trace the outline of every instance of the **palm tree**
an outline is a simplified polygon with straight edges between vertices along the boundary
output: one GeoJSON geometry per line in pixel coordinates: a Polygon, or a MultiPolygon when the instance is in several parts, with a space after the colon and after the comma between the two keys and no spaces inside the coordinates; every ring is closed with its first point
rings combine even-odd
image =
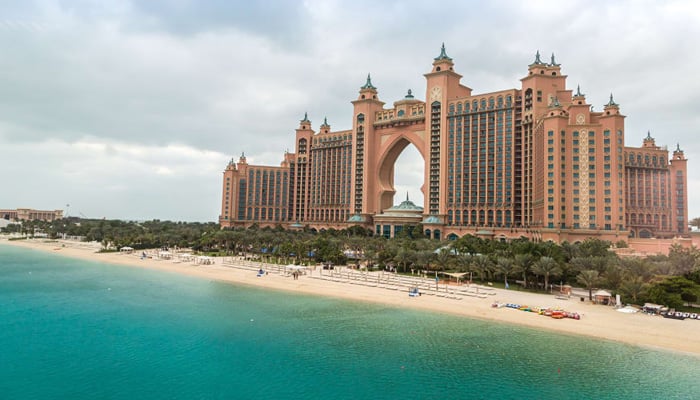
{"type": "Polygon", "coordinates": [[[496,270],[504,275],[504,286],[508,289],[508,277],[514,270],[514,263],[512,259],[504,257],[499,257],[496,262],[496,270]]]}
{"type": "Polygon", "coordinates": [[[462,254],[457,255],[456,262],[457,267],[460,272],[470,272],[474,269],[472,268],[474,257],[476,257],[469,254],[465,254],[461,253],[462,254]]]}
{"type": "Polygon", "coordinates": [[[527,275],[529,274],[534,262],[534,258],[531,254],[527,253],[522,253],[520,254],[516,254],[515,259],[515,264],[518,272],[521,272],[523,275],[524,287],[528,288],[527,287],[527,275]]]}
{"type": "Polygon", "coordinates": [[[492,265],[491,261],[487,256],[481,255],[476,255],[473,259],[473,266],[475,270],[479,275],[482,282],[484,280],[484,276],[487,275],[490,270],[492,265]]]}
{"type": "Polygon", "coordinates": [[[406,273],[407,266],[413,262],[415,252],[406,248],[402,247],[398,251],[394,259],[395,262],[402,267],[402,271],[406,273]]]}
{"type": "Polygon", "coordinates": [[[630,297],[633,303],[636,303],[639,297],[640,297],[645,293],[648,286],[641,277],[637,276],[630,279],[626,280],[621,284],[620,289],[623,294],[630,297]]]}
{"type": "Polygon", "coordinates": [[[545,292],[549,285],[549,277],[558,275],[561,273],[561,269],[556,261],[551,257],[543,256],[533,265],[533,270],[536,274],[544,276],[544,286],[545,292]]]}
{"type": "Polygon", "coordinates": [[[587,288],[589,292],[589,300],[592,300],[592,292],[593,288],[597,283],[599,279],[599,274],[597,270],[584,270],[577,276],[577,280],[587,288]]]}
{"type": "Polygon", "coordinates": [[[433,251],[427,250],[422,250],[417,252],[416,256],[418,265],[424,266],[422,267],[427,270],[432,270],[431,265],[432,261],[435,259],[435,254],[433,251]]]}
{"type": "Polygon", "coordinates": [[[435,263],[439,268],[440,270],[444,270],[448,269],[450,265],[452,260],[451,255],[452,248],[440,248],[435,258],[435,263]]]}

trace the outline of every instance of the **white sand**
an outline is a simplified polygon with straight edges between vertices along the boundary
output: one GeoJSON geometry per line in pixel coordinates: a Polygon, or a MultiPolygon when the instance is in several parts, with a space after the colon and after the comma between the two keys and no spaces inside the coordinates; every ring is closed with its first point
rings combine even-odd
{"type": "Polygon", "coordinates": [[[510,290],[490,289],[494,294],[485,298],[462,296],[460,300],[432,295],[409,297],[406,290],[394,290],[318,279],[320,272],[329,275],[328,271],[315,270],[309,275],[303,275],[297,279],[277,273],[277,267],[270,268],[268,274],[258,278],[254,270],[223,265],[220,257],[211,265],[196,265],[192,262],[175,262],[176,260],[141,259],[138,251],[131,254],[109,253],[95,253],[100,247],[74,242],[50,242],[39,240],[8,241],[0,236],[0,243],[52,252],[64,256],[184,274],[203,278],[280,290],[383,304],[391,306],[433,311],[468,317],[526,326],[569,334],[582,335],[636,345],[666,349],[700,355],[700,320],[676,320],[636,313],[632,314],[617,312],[613,308],[579,301],[578,297],[567,300],[558,299],[550,295],[529,293],[510,290]],[[581,320],[567,319],[557,320],[535,314],[507,308],[492,308],[494,301],[534,306],[556,306],[582,315],[581,320]]]}

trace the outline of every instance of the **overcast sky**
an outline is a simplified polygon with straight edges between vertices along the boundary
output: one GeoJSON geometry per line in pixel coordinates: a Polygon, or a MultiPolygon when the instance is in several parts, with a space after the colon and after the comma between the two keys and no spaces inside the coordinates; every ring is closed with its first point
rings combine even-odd
{"type": "MultiPolygon", "coordinates": [[[[649,130],[659,145],[681,146],[689,160],[689,217],[700,217],[700,51],[700,8],[692,1],[439,1],[233,1],[227,0],[115,1],[0,1],[0,208],[64,209],[68,215],[101,218],[216,221],[220,210],[221,174],[228,161],[244,152],[250,164],[279,165],[285,150],[293,151],[294,131],[306,111],[316,130],[326,116],[333,130],[351,128],[352,102],[369,72],[382,100],[389,106],[411,88],[418,98],[424,99],[426,74],[443,41],[464,84],[480,93],[518,87],[538,49],[547,61],[553,51],[572,89],[579,83],[590,104],[601,111],[611,92],[626,118],[626,145],[639,146],[649,130]]],[[[399,157],[396,204],[409,192],[412,200],[423,205],[419,190],[424,166],[412,145],[399,157]]]]}

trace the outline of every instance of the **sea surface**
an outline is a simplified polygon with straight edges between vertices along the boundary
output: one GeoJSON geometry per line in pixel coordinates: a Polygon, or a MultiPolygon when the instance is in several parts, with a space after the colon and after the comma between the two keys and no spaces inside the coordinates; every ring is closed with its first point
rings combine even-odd
{"type": "Polygon", "coordinates": [[[700,399],[700,357],[433,313],[245,287],[179,275],[67,258],[58,255],[0,245],[0,399],[477,399],[700,399]]]}

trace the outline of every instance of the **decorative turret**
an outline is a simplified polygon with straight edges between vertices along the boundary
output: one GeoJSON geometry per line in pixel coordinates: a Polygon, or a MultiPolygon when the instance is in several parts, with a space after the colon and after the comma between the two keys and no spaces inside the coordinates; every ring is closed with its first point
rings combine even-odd
{"type": "Polygon", "coordinates": [[[323,133],[328,133],[330,130],[330,126],[327,121],[327,119],[328,118],[324,117],[324,120],[320,127],[323,133]]]}
{"type": "Polygon", "coordinates": [[[407,105],[421,103],[421,101],[416,99],[413,95],[411,89],[408,89],[407,93],[404,98],[394,102],[394,106],[396,109],[397,117],[409,116],[408,115],[410,111],[407,107],[407,105]]]}
{"type": "Polygon", "coordinates": [[[615,107],[619,108],[619,104],[615,103],[613,99],[613,95],[611,92],[609,101],[605,106],[605,108],[611,107],[615,107]]]}
{"type": "Polygon", "coordinates": [[[240,155],[238,164],[247,164],[247,161],[244,152],[242,152],[241,157],[240,155]]]}
{"type": "Polygon", "coordinates": [[[579,97],[585,97],[585,93],[584,95],[580,90],[580,85],[577,85],[577,89],[575,95],[574,93],[574,98],[579,97]]]}
{"type": "Polygon", "coordinates": [[[648,131],[647,134],[646,138],[644,138],[643,143],[643,147],[646,148],[656,148],[655,141],[655,139],[650,135],[650,131],[648,131]]]}
{"type": "Polygon", "coordinates": [[[366,100],[368,99],[377,100],[377,88],[372,84],[370,75],[368,72],[366,83],[361,87],[359,92],[360,94],[358,100],[366,100]]]}
{"type": "Polygon", "coordinates": [[[528,69],[529,75],[537,75],[556,76],[560,76],[561,71],[560,64],[556,62],[554,53],[552,53],[551,58],[549,63],[543,62],[540,53],[538,49],[535,55],[535,59],[532,63],[528,65],[528,69]]]}
{"type": "Polygon", "coordinates": [[[439,56],[434,59],[432,72],[448,71],[452,71],[454,64],[452,60],[446,53],[445,46],[443,42],[439,56]]]}
{"type": "Polygon", "coordinates": [[[678,142],[676,148],[673,152],[673,160],[685,160],[684,153],[680,146],[678,142]]]}
{"type": "Polygon", "coordinates": [[[236,164],[234,159],[232,157],[228,164],[226,168],[228,170],[236,170],[236,164]]]}
{"type": "Polygon", "coordinates": [[[604,109],[604,116],[620,116],[619,104],[615,103],[614,98],[613,100],[613,95],[611,92],[610,97],[610,98],[607,104],[605,104],[604,109]]]}
{"type": "Polygon", "coordinates": [[[443,41],[441,48],[441,51],[439,56],[433,59],[436,61],[444,60],[451,61],[452,61],[452,57],[451,59],[448,55],[447,57],[445,46],[443,41]]]}
{"type": "Polygon", "coordinates": [[[311,122],[308,118],[308,114],[306,111],[302,120],[300,120],[300,124],[298,130],[305,130],[310,129],[311,126],[311,122]]]}
{"type": "Polygon", "coordinates": [[[377,88],[372,85],[371,78],[370,74],[368,72],[367,79],[365,85],[362,86],[361,89],[372,89],[376,90],[377,88]]]}

